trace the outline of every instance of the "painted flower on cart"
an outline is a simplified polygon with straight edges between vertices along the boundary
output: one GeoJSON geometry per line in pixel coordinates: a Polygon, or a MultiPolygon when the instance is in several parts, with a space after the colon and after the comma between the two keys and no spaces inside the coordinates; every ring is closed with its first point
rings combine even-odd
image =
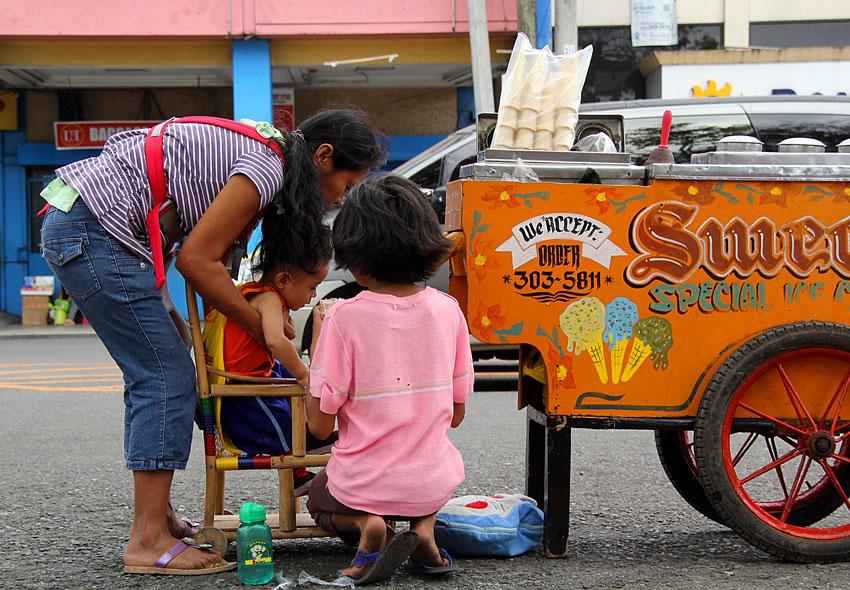
{"type": "Polygon", "coordinates": [[[609,188],[602,185],[595,185],[583,191],[588,195],[587,204],[596,206],[600,215],[607,212],[611,205],[611,199],[618,200],[621,198],[617,192],[609,188]]]}
{"type": "Polygon", "coordinates": [[[520,201],[514,193],[516,186],[507,184],[500,185],[491,187],[490,190],[481,197],[482,201],[489,203],[492,210],[500,207],[505,206],[511,209],[517,208],[521,205],[520,201]]]}
{"type": "Polygon", "coordinates": [[[715,183],[710,181],[689,181],[691,182],[679,183],[671,189],[673,193],[682,198],[683,201],[688,201],[695,202],[701,205],[707,205],[712,203],[716,199],[715,195],[711,191],[715,188],[715,183]]]}
{"type": "Polygon", "coordinates": [[[752,204],[757,196],[759,205],[774,204],[783,207],[788,207],[788,200],[800,196],[803,190],[802,185],[797,183],[766,183],[753,186],[749,184],[739,184],[735,185],[735,189],[746,191],[746,198],[752,204]]]}
{"type": "Polygon", "coordinates": [[[556,368],[555,372],[558,386],[570,389],[575,389],[576,387],[572,370],[572,358],[568,356],[561,356],[555,347],[550,345],[548,355],[550,363],[554,364],[556,368]]]}
{"type": "Polygon", "coordinates": [[[502,268],[497,259],[498,258],[492,255],[492,240],[479,240],[473,247],[474,254],[471,258],[470,268],[480,283],[486,276],[489,270],[502,268]]]}
{"type": "Polygon", "coordinates": [[[836,203],[843,203],[850,202],[850,185],[845,184],[839,186],[836,190],[834,201],[836,203]]]}
{"type": "Polygon", "coordinates": [[[480,339],[486,342],[491,340],[493,330],[502,328],[506,324],[507,318],[502,314],[500,304],[489,305],[483,302],[479,302],[476,315],[470,321],[470,327],[474,328],[477,333],[480,334],[480,339]]]}

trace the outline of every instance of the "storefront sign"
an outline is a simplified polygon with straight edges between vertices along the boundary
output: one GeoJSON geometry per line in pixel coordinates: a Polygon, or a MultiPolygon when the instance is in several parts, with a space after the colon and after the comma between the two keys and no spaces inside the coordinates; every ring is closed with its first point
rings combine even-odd
{"type": "Polygon", "coordinates": [[[633,47],[644,46],[665,46],[676,45],[678,42],[675,0],[631,0],[631,25],[632,43],[633,47]]]}
{"type": "Polygon", "coordinates": [[[0,130],[16,130],[18,122],[17,100],[17,96],[14,91],[0,91],[0,130]]]}
{"type": "Polygon", "coordinates": [[[275,87],[272,94],[273,100],[273,124],[276,128],[287,131],[292,131],[294,128],[294,89],[290,87],[275,87]]]}
{"type": "Polygon", "coordinates": [[[160,121],[86,121],[82,122],[54,122],[55,144],[57,149],[87,149],[103,147],[108,138],[116,133],[134,129],[146,129],[155,125],[160,121]]]}

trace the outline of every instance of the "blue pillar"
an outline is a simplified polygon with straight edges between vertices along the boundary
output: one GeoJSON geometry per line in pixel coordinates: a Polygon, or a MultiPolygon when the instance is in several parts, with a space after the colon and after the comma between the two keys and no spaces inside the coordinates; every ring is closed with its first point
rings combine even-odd
{"type": "Polygon", "coordinates": [[[457,129],[461,129],[475,122],[476,118],[473,87],[457,87],[457,129]]]}
{"type": "Polygon", "coordinates": [[[19,164],[17,155],[18,147],[25,140],[25,133],[21,131],[1,131],[0,136],[0,192],[0,223],[3,227],[0,231],[0,295],[0,309],[15,315],[21,315],[21,302],[20,291],[24,276],[28,274],[29,246],[29,210],[25,168],[19,164]]]}
{"type": "Polygon", "coordinates": [[[536,33],[536,38],[537,50],[551,45],[552,30],[551,13],[551,0],[536,0],[536,18],[537,22],[536,33]]]}
{"type": "Polygon", "coordinates": [[[233,93],[234,119],[247,118],[272,122],[272,83],[269,40],[257,39],[233,41],[233,93]]]}

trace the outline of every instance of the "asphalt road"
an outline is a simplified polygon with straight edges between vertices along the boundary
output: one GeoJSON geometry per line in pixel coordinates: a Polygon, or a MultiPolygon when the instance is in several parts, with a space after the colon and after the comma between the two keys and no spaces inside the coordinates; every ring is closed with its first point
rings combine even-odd
{"type": "MultiPolygon", "coordinates": [[[[132,484],[130,472],[123,470],[121,377],[97,339],[75,338],[0,340],[0,467],[0,530],[3,542],[0,588],[234,588],[241,587],[235,572],[203,577],[133,576],[121,574],[121,557],[132,519],[132,484]]],[[[540,549],[511,559],[456,558],[463,571],[443,580],[418,579],[401,570],[380,588],[512,589],[523,588],[709,588],[713,589],[846,588],[850,564],[806,565],[783,563],[745,543],[731,531],[702,517],[686,504],[667,481],[657,459],[651,432],[574,430],[569,557],[562,559],[545,559],[540,549]]],[[[451,436],[466,460],[467,478],[456,495],[524,491],[525,418],[513,393],[480,392],[469,401],[466,420],[451,436]]],[[[334,539],[275,541],[275,570],[294,579],[302,570],[326,580],[351,559],[351,551],[334,539]]],[[[186,517],[198,519],[202,514],[203,468],[201,437],[197,431],[189,470],[176,474],[172,499],[186,517]]],[[[230,475],[225,505],[236,509],[243,500],[258,501],[274,508],[276,478],[270,473],[244,472],[230,475]]]]}

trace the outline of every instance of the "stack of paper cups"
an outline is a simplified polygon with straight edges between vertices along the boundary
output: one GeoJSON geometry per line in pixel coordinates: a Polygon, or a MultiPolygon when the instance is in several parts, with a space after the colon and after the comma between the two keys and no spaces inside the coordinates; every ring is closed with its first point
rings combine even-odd
{"type": "Polygon", "coordinates": [[[514,140],[513,147],[517,149],[532,149],[537,126],[537,118],[539,113],[538,109],[526,107],[521,109],[514,140]]]}
{"type": "Polygon", "coordinates": [[[540,51],[530,65],[527,79],[519,96],[521,107],[514,143],[514,149],[532,149],[534,145],[534,137],[538,126],[537,121],[543,105],[543,99],[545,76],[545,55],[540,51]]]}
{"type": "Polygon", "coordinates": [[[546,80],[543,91],[542,108],[538,116],[536,132],[534,136],[533,149],[538,150],[551,150],[553,147],[553,142],[555,126],[555,97],[554,93],[557,86],[555,81],[555,77],[550,75],[546,80]]]}
{"type": "Polygon", "coordinates": [[[492,143],[492,148],[505,149],[510,149],[514,147],[516,132],[522,104],[522,90],[526,80],[526,74],[528,67],[528,62],[533,59],[529,53],[533,48],[525,35],[521,35],[517,40],[511,60],[511,66],[506,74],[505,85],[502,95],[502,103],[500,107],[498,120],[492,143]]]}
{"type": "Polygon", "coordinates": [[[515,136],[519,114],[519,108],[509,104],[505,104],[500,107],[499,115],[499,119],[492,142],[491,147],[499,149],[509,149],[513,147],[515,140],[515,136]]]}
{"type": "Polygon", "coordinates": [[[554,135],[552,143],[554,151],[569,151],[574,143],[576,122],[579,116],[573,107],[559,107],[555,112],[555,120],[554,135]]]}

